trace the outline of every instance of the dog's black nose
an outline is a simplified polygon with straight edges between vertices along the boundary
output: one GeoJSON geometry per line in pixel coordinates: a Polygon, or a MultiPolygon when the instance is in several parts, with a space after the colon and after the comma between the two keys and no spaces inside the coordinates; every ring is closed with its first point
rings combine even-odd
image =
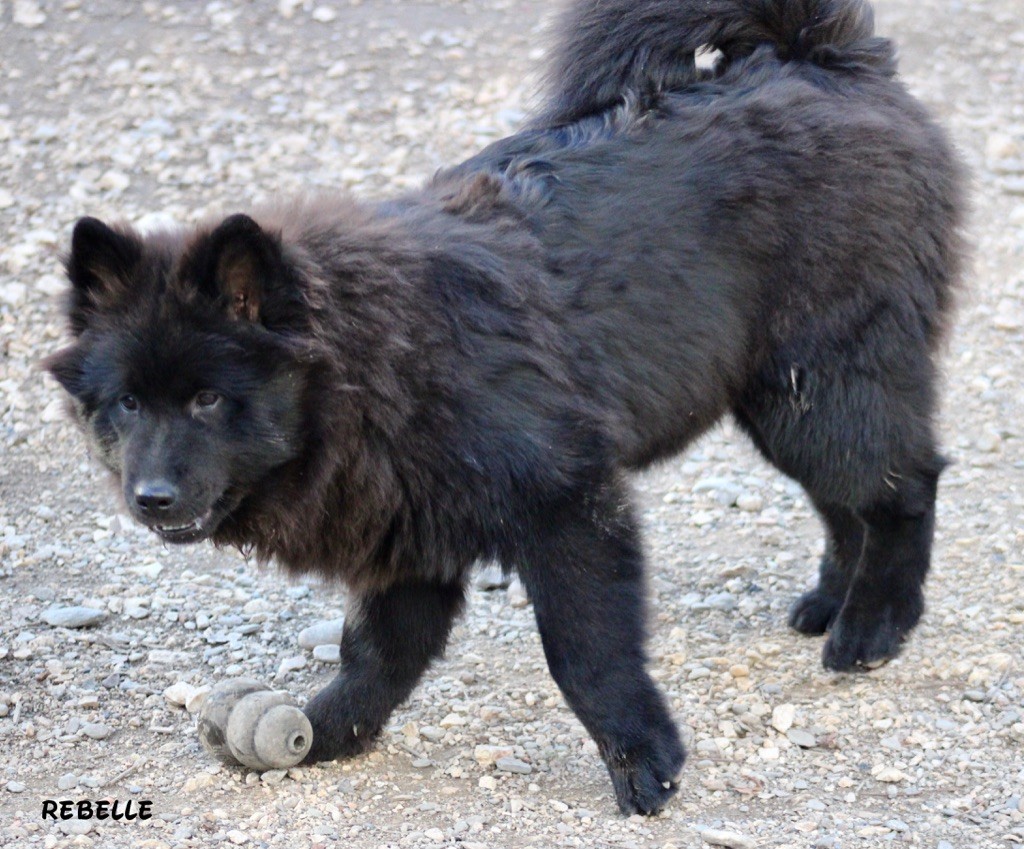
{"type": "Polygon", "coordinates": [[[134,488],[135,503],[141,511],[154,515],[165,513],[177,504],[179,494],[177,488],[165,479],[153,479],[139,482],[134,488]]]}

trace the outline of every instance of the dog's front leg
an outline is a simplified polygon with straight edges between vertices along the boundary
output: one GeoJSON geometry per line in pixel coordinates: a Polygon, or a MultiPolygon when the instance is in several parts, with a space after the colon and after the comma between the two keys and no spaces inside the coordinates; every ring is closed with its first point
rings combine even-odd
{"type": "Polygon", "coordinates": [[[352,756],[369,747],[394,709],[406,699],[431,661],[442,653],[454,618],[461,608],[464,598],[462,583],[438,583],[411,581],[396,584],[382,591],[362,593],[351,597],[341,643],[341,668],[335,679],[309,702],[304,709],[313,727],[313,742],[306,763],[352,756]]]}
{"type": "Polygon", "coordinates": [[[636,524],[626,497],[615,485],[605,484],[593,498],[544,515],[519,569],[532,600],[548,665],[567,702],[596,741],[611,776],[618,804],[625,814],[658,812],[673,793],[686,754],[663,698],[645,669],[643,560],[636,524]]]}

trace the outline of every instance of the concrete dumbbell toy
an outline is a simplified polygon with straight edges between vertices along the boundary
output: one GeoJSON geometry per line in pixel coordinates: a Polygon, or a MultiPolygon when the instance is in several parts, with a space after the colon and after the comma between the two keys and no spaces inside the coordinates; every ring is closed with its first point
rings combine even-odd
{"type": "Polygon", "coordinates": [[[284,769],[296,765],[306,756],[312,744],[312,728],[308,719],[287,693],[272,691],[256,680],[244,678],[236,678],[223,681],[214,687],[201,708],[198,723],[199,737],[204,748],[225,764],[240,764],[256,770],[284,769]]]}

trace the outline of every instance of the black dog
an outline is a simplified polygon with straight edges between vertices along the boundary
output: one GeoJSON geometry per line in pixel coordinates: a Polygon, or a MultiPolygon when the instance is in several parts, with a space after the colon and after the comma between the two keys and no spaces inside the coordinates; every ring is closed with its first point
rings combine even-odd
{"type": "Polygon", "coordinates": [[[599,744],[623,811],[656,812],[674,791],[685,753],[662,697],[645,670],[643,556],[623,474],[674,454],[730,412],[772,463],[804,485],[824,519],[830,541],[818,587],[795,603],[790,624],[808,635],[828,632],[824,665],[844,671],[892,657],[921,616],[941,461],[934,444],[935,353],[949,316],[959,265],[962,174],[945,136],[895,78],[891,44],[873,36],[870,8],[860,0],[582,0],[564,17],[545,107],[528,128],[437,177],[421,191],[373,206],[330,197],[149,238],[87,218],[76,225],[69,259],[71,344],[47,363],[69,394],[99,458],[118,476],[133,516],[172,543],[210,539],[342,580],[352,589],[338,677],[307,705],[315,736],[311,761],[351,755],[366,747],[444,645],[473,561],[492,558],[519,572],[532,599],[551,672],[574,711],[599,744]],[[719,51],[710,70],[694,63],[702,46],[719,51]]]}

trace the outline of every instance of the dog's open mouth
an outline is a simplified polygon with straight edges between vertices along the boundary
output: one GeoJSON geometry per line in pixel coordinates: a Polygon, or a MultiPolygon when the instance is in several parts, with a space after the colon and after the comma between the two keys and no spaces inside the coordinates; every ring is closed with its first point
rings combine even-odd
{"type": "Polygon", "coordinates": [[[198,541],[204,539],[212,529],[212,519],[214,512],[214,508],[210,508],[201,516],[186,524],[178,525],[155,525],[151,528],[165,541],[176,543],[186,543],[198,541]]]}

